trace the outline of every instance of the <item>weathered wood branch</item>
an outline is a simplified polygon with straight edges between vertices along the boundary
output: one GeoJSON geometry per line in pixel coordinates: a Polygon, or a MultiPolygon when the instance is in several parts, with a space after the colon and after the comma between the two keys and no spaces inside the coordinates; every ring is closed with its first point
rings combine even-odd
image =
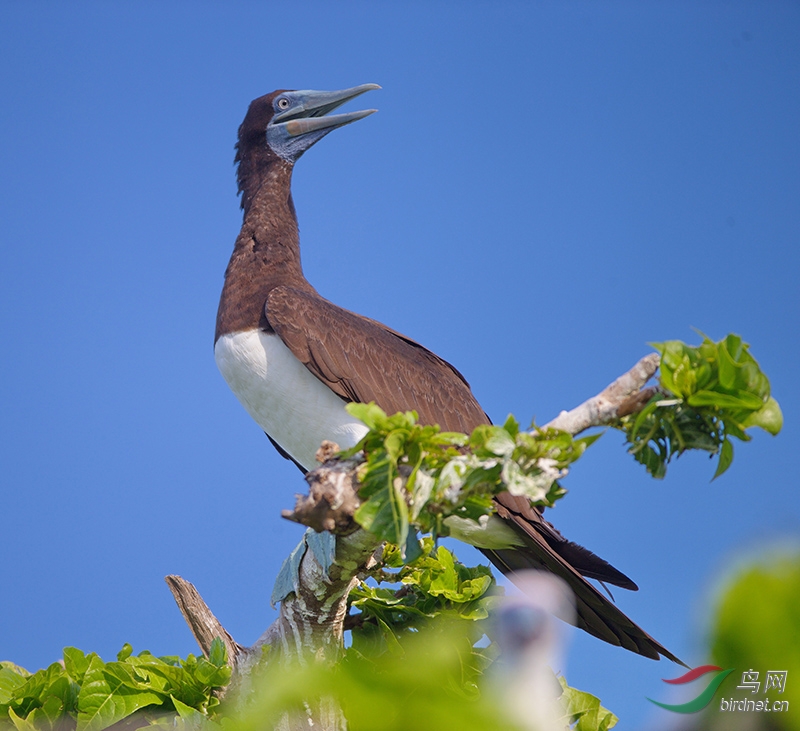
{"type": "Polygon", "coordinates": [[[660,356],[656,353],[652,353],[638,361],[636,365],[596,395],[570,411],[563,411],[545,426],[559,429],[576,435],[591,427],[608,425],[617,419],[640,410],[644,405],[658,390],[657,386],[645,387],[648,381],[655,375],[660,363],[660,356]]]}
{"type": "Polygon", "coordinates": [[[294,510],[282,510],[282,517],[302,524],[318,532],[328,531],[341,536],[351,533],[359,528],[353,516],[360,503],[355,472],[361,463],[360,459],[339,460],[335,458],[339,451],[338,444],[325,440],[317,453],[317,460],[322,463],[320,467],[307,474],[305,478],[309,486],[308,496],[296,495],[297,501],[294,510]]]}
{"type": "Polygon", "coordinates": [[[274,645],[286,659],[298,659],[303,662],[313,659],[337,660],[342,647],[343,626],[347,608],[347,597],[361,575],[377,564],[376,554],[381,548],[378,538],[360,529],[337,540],[334,561],[328,565],[306,546],[297,570],[297,589],[282,600],[278,618],[250,648],[237,643],[214,615],[192,584],[179,576],[171,575],[166,577],[166,581],[186,622],[204,654],[208,656],[213,639],[220,637],[226,647],[230,664],[238,672],[248,672],[253,658],[258,655],[265,645],[274,645]]]}
{"type": "Polygon", "coordinates": [[[184,618],[203,653],[208,656],[212,642],[218,636],[225,645],[230,664],[236,665],[240,656],[246,652],[246,648],[238,644],[225,629],[208,607],[193,584],[176,575],[168,575],[165,580],[184,618]]]}
{"type": "MultiPolygon", "coordinates": [[[[324,542],[308,534],[293,554],[289,574],[293,575],[293,589],[280,598],[279,617],[251,647],[244,647],[235,641],[213,614],[192,584],[177,576],[167,576],[166,580],[183,616],[204,653],[208,655],[213,638],[220,637],[225,644],[234,673],[231,686],[240,695],[247,695],[250,685],[250,673],[267,645],[278,652],[273,656],[284,662],[334,662],[341,656],[348,596],[363,574],[375,565],[382,547],[379,540],[356,524],[353,515],[359,504],[356,471],[359,461],[330,459],[306,477],[311,490],[308,497],[299,496],[295,511],[283,511],[285,517],[312,527],[319,531],[327,530],[337,535],[333,556],[324,555],[324,542]]],[[[306,712],[298,717],[284,717],[278,727],[279,731],[297,731],[311,727],[325,731],[345,731],[346,723],[340,709],[332,700],[324,698],[306,705],[306,712]]],[[[328,442],[319,450],[318,459],[328,459],[339,451],[337,445],[328,442]]]]}
{"type": "Polygon", "coordinates": [[[296,590],[282,600],[278,619],[264,632],[251,649],[260,650],[265,644],[279,648],[283,657],[306,662],[312,658],[316,660],[334,661],[339,658],[343,645],[344,620],[347,613],[347,598],[361,576],[377,563],[375,555],[380,548],[378,539],[362,529],[337,539],[335,558],[327,568],[312,549],[305,552],[298,568],[296,590]]]}

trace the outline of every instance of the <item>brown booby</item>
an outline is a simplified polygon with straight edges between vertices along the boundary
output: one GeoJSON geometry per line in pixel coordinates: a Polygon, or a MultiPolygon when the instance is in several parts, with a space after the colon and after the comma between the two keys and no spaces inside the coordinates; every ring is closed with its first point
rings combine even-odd
{"type": "MultiPolygon", "coordinates": [[[[296,159],[330,131],[370,115],[375,109],[331,115],[341,104],[380,86],[367,84],[336,92],[278,90],[253,101],[239,129],[236,157],[243,221],[226,273],[216,322],[215,359],[230,388],[284,457],[293,460],[304,472],[316,467],[315,454],[323,439],[350,448],[366,433],[366,426],[344,410],[347,402],[375,402],[387,413],[416,410],[421,423],[437,424],[447,431],[467,432],[490,422],[461,373],[422,345],[380,323],[341,308],[321,297],[304,276],[301,265],[297,217],[291,195],[292,172],[296,159]]],[[[628,577],[588,550],[564,538],[526,499],[505,493],[496,498],[496,513],[485,527],[463,525],[453,533],[480,549],[505,575],[529,568],[548,570],[565,580],[575,593],[579,627],[608,642],[652,658],[678,659],[639,627],[583,577],[634,590],[638,588],[628,577]]]]}

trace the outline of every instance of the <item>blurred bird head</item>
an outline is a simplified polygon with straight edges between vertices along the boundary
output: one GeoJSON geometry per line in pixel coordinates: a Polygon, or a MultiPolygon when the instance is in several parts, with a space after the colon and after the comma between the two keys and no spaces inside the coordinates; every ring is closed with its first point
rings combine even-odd
{"type": "Polygon", "coordinates": [[[562,690],[553,672],[562,669],[567,627],[563,622],[570,624],[575,622],[574,596],[566,583],[552,574],[538,571],[527,571],[514,574],[514,584],[520,591],[505,598],[494,612],[492,638],[500,648],[500,656],[496,664],[495,679],[498,692],[502,693],[510,719],[528,731],[549,731],[563,727],[558,725],[562,714],[557,700],[562,690]]]}

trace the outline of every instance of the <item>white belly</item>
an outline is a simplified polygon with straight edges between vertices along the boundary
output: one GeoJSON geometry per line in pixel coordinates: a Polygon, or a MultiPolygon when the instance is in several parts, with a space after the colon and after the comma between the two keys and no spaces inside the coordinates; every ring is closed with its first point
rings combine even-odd
{"type": "Polygon", "coordinates": [[[248,412],[261,428],[301,465],[310,470],[317,466],[315,455],[322,441],[327,439],[336,442],[342,449],[352,447],[367,431],[366,425],[345,411],[345,402],[320,381],[298,360],[276,335],[254,330],[223,335],[215,344],[215,360],[225,380],[248,412]]]}

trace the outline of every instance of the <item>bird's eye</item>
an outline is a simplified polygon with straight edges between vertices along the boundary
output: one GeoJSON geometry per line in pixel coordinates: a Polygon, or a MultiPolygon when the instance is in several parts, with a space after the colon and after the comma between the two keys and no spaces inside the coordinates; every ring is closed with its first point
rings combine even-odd
{"type": "Polygon", "coordinates": [[[282,110],[285,110],[289,108],[290,104],[289,100],[286,98],[280,98],[277,103],[278,108],[282,110]]]}

